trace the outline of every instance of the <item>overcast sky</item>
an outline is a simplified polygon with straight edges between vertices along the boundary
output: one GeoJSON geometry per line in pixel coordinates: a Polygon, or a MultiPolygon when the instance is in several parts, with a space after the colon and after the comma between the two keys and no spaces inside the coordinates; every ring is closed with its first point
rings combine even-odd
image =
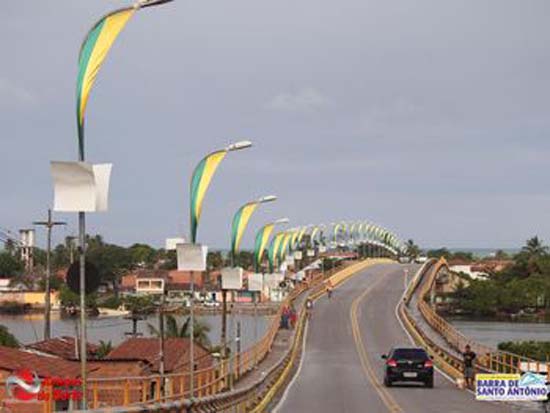
{"type": "MultiPolygon", "coordinates": [[[[197,1],[177,0],[167,5],[140,11],[121,34],[99,75],[87,111],[87,151],[90,162],[114,162],[109,212],[89,217],[89,229],[116,243],[146,242],[161,246],[165,238],[188,233],[188,181],[194,165],[208,152],[244,137],[254,141],[254,149],[228,155],[207,194],[198,240],[216,247],[228,247],[231,215],[242,203],[268,193],[278,194],[280,201],[263,207],[252,220],[243,244],[250,245],[256,228],[269,220],[288,216],[295,225],[364,218],[377,222],[425,246],[472,247],[515,247],[535,233],[550,242],[550,189],[549,180],[550,140],[550,4],[549,0],[504,1],[263,0],[197,1]]],[[[44,216],[53,199],[49,160],[74,160],[76,156],[75,98],[76,60],[81,41],[92,23],[104,13],[128,2],[109,0],[21,0],[4,3],[0,15],[0,180],[0,227],[16,230],[44,216]]],[[[72,225],[57,232],[58,239],[76,231],[74,215],[58,214],[72,225]]]]}

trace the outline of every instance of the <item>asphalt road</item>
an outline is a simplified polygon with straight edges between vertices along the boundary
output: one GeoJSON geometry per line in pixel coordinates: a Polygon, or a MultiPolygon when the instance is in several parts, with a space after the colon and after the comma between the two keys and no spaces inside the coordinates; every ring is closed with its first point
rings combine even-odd
{"type": "MultiPolygon", "coordinates": [[[[386,388],[382,385],[383,371],[383,360],[379,357],[393,346],[411,345],[395,314],[395,308],[402,295],[404,287],[404,266],[397,264],[385,264],[371,267],[352,278],[335,290],[332,299],[324,297],[315,303],[312,318],[308,326],[305,351],[299,371],[275,411],[281,413],[333,413],[337,412],[356,413],[400,412],[423,413],[466,412],[471,413],[501,413],[518,411],[513,407],[502,404],[475,401],[473,394],[457,389],[455,385],[436,372],[434,389],[429,389],[414,385],[408,385],[386,388]]],[[[409,266],[409,274],[413,274],[418,266],[409,266]]]]}

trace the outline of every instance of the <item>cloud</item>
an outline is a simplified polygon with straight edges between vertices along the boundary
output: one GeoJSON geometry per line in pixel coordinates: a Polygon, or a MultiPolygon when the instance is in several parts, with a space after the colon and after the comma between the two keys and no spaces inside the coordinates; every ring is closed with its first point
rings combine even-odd
{"type": "Polygon", "coordinates": [[[10,104],[14,102],[21,104],[32,104],[36,103],[36,96],[26,89],[9,81],[5,78],[0,78],[0,102],[10,104]]]}
{"type": "Polygon", "coordinates": [[[267,103],[266,107],[272,110],[297,113],[310,113],[318,111],[330,105],[331,103],[330,99],[319,91],[313,88],[303,88],[298,91],[293,93],[289,92],[280,93],[274,97],[267,103]]]}

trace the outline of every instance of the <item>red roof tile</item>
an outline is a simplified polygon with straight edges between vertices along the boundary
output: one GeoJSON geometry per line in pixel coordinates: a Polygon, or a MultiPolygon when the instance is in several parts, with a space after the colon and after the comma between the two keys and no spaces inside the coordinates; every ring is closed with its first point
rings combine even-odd
{"type": "MultiPolygon", "coordinates": [[[[64,336],[62,337],[58,337],[30,344],[25,347],[43,353],[54,355],[69,360],[77,359],[75,337],[64,336]]],[[[87,343],[87,352],[89,358],[94,358],[98,350],[98,346],[93,344],[87,343]]]]}
{"type": "MultiPolygon", "coordinates": [[[[130,338],[115,348],[108,354],[107,359],[116,359],[120,360],[127,359],[140,359],[149,362],[152,366],[152,370],[158,372],[159,368],[159,338],[130,338]]],[[[167,338],[165,341],[165,372],[170,372],[188,363],[189,359],[189,354],[190,340],[186,338],[167,338]]],[[[208,351],[196,343],[194,347],[195,357],[197,360],[206,356],[210,357],[208,351]]]]}
{"type": "Polygon", "coordinates": [[[0,346],[0,369],[9,371],[13,371],[24,368],[33,370],[41,377],[54,377],[72,378],[80,376],[80,366],[79,362],[65,360],[60,357],[39,355],[28,350],[24,350],[0,346]]]}

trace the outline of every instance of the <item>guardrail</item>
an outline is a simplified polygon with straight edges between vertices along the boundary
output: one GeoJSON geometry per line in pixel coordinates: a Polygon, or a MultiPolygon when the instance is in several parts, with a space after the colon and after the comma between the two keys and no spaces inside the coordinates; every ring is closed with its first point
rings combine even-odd
{"type": "MultiPolygon", "coordinates": [[[[249,363],[250,357],[242,357],[236,368],[231,371],[227,370],[217,378],[198,387],[196,397],[192,397],[184,390],[176,394],[163,398],[157,393],[155,403],[145,402],[123,405],[114,408],[100,409],[95,409],[93,413],[111,413],[115,412],[126,413],[149,411],[157,412],[164,411],[180,411],[198,413],[249,412],[258,413],[264,411],[275,395],[286,382],[299,355],[305,324],[304,300],[298,310],[299,316],[292,344],[285,352],[278,362],[271,367],[261,378],[245,387],[229,391],[223,391],[225,380],[229,374],[236,374],[236,370],[240,370],[244,375],[249,368],[255,368],[249,363]],[[202,388],[203,394],[197,396],[202,388]],[[219,393],[211,393],[217,389],[219,393]]],[[[354,274],[368,266],[380,262],[388,262],[387,259],[362,261],[342,269],[337,268],[318,275],[311,280],[309,284],[293,290],[285,302],[288,305],[307,290],[308,297],[314,299],[318,298],[326,292],[325,280],[330,279],[333,286],[340,284],[354,274]]],[[[279,326],[280,317],[283,305],[272,323],[276,323],[276,328],[265,336],[262,340],[272,345],[279,326]]],[[[258,346],[262,351],[266,349],[267,345],[260,342],[258,346]]]]}
{"type": "MultiPolygon", "coordinates": [[[[405,296],[405,304],[409,304],[413,294],[419,289],[417,306],[421,314],[430,327],[438,333],[457,354],[463,351],[466,345],[470,345],[471,349],[477,354],[477,366],[481,371],[500,373],[519,373],[530,371],[545,374],[550,378],[550,363],[542,362],[515,354],[495,349],[477,342],[467,337],[455,328],[435,311],[426,300],[441,269],[448,268],[448,264],[443,258],[438,261],[432,260],[419,273],[417,279],[413,280],[405,296]]],[[[416,340],[424,344],[441,363],[441,367],[454,377],[462,376],[463,364],[461,359],[433,341],[416,324],[405,305],[402,304],[399,309],[399,313],[407,328],[416,340]]]]}

